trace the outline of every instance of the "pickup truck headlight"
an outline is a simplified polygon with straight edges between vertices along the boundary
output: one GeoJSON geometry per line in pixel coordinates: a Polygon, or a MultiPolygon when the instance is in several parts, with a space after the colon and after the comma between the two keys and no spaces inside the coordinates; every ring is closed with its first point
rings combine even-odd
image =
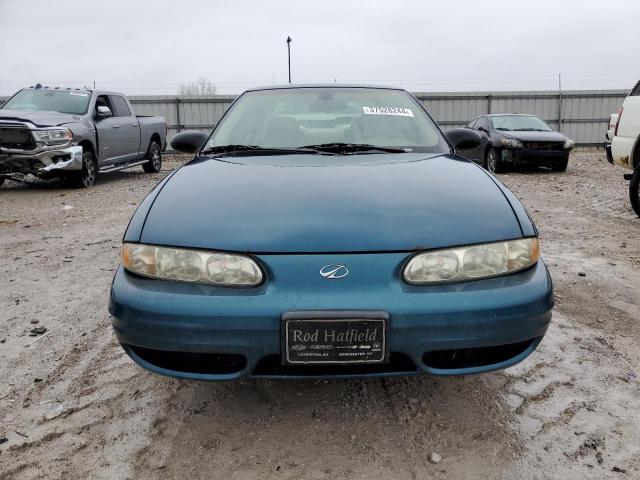
{"type": "Polygon", "coordinates": [[[571,149],[574,147],[574,141],[570,139],[567,139],[564,144],[564,149],[570,150],[571,149]]]}
{"type": "Polygon", "coordinates": [[[451,249],[445,249],[417,254],[408,261],[403,272],[403,278],[408,283],[418,285],[436,283],[465,281],[499,276],[523,270],[532,266],[539,260],[539,246],[537,238],[526,238],[517,240],[476,245],[451,249]]]}
{"type": "Polygon", "coordinates": [[[52,129],[34,130],[33,133],[36,141],[44,143],[46,145],[60,145],[68,143],[73,139],[73,133],[67,128],[62,129],[52,129]]]}
{"type": "Polygon", "coordinates": [[[522,142],[516,139],[504,138],[500,138],[500,143],[504,146],[510,148],[522,148],[523,146],[522,142]]]}
{"type": "Polygon", "coordinates": [[[124,243],[122,250],[122,263],[124,268],[132,273],[151,278],[196,283],[201,283],[227,287],[253,287],[262,283],[264,276],[258,264],[248,256],[236,254],[164,247],[142,244],[124,243]]]}

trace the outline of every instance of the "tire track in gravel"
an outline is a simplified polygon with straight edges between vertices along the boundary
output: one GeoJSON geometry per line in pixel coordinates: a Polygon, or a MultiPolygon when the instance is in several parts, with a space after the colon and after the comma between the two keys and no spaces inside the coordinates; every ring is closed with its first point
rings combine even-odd
{"type": "Polygon", "coordinates": [[[640,380],[637,367],[640,361],[637,343],[640,336],[640,308],[637,295],[640,282],[640,222],[632,213],[626,193],[627,183],[621,179],[621,171],[604,163],[600,152],[591,151],[575,154],[566,175],[509,175],[503,178],[532,212],[540,231],[543,251],[555,282],[557,301],[552,324],[547,335],[535,354],[535,365],[526,362],[503,372],[506,378],[505,393],[526,447],[521,458],[505,470],[505,478],[542,479],[552,478],[571,479],[635,478],[640,476],[640,380]]]}
{"type": "Polygon", "coordinates": [[[24,199],[10,209],[2,202],[0,217],[13,215],[19,218],[11,232],[1,231],[0,244],[5,259],[9,254],[15,261],[5,265],[2,303],[9,316],[1,326],[0,335],[7,337],[2,352],[7,361],[0,405],[1,430],[10,440],[0,448],[0,478],[22,479],[127,478],[131,467],[128,459],[146,442],[148,425],[152,423],[156,411],[161,411],[162,399],[171,393],[171,382],[148,376],[130,362],[115,340],[106,311],[107,292],[117,259],[117,248],[126,223],[136,203],[129,199],[141,200],[147,190],[135,186],[141,178],[151,186],[163,176],[125,175],[122,184],[107,178],[90,191],[74,191],[55,189],[46,185],[1,189],[2,199],[11,194],[24,199]],[[35,342],[24,335],[31,319],[37,319],[49,329],[50,335],[35,342]],[[131,191],[117,207],[106,211],[102,207],[111,199],[113,186],[131,191]],[[73,209],[64,209],[52,197],[62,197],[66,205],[74,205],[73,209]],[[28,341],[33,347],[23,348],[28,341]]]}

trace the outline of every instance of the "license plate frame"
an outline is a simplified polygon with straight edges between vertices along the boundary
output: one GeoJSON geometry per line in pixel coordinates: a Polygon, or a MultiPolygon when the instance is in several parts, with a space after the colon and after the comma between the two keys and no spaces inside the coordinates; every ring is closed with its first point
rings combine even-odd
{"type": "Polygon", "coordinates": [[[388,339],[389,323],[389,314],[383,311],[299,311],[283,313],[281,324],[281,347],[283,365],[336,365],[381,364],[388,363],[389,357],[388,339]],[[291,327],[298,327],[297,331],[312,334],[317,331],[316,338],[301,339],[301,334],[295,334],[291,327]],[[329,341],[324,341],[324,331],[328,332],[329,341]],[[342,341],[330,341],[341,337],[342,341]],[[365,339],[359,341],[363,334],[365,339]],[[337,337],[341,331],[343,336],[337,337]]]}

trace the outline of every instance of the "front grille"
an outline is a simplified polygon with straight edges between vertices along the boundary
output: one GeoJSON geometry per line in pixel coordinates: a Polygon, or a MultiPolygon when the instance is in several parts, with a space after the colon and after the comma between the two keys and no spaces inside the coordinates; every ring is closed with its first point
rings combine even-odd
{"type": "Polygon", "coordinates": [[[523,146],[527,149],[538,150],[560,151],[564,150],[564,142],[523,142],[523,146]]]}
{"type": "Polygon", "coordinates": [[[23,150],[32,150],[36,148],[36,144],[34,138],[29,129],[22,127],[12,127],[0,126],[0,148],[23,150]]]}
{"type": "Polygon", "coordinates": [[[209,353],[179,352],[150,349],[134,346],[130,346],[131,350],[142,359],[153,365],[170,371],[199,374],[231,374],[241,372],[246,366],[247,362],[245,357],[239,354],[209,353]]]}
{"type": "Polygon", "coordinates": [[[414,362],[407,356],[401,353],[391,352],[389,358],[389,362],[384,364],[362,364],[324,365],[320,364],[304,365],[283,365],[281,355],[270,355],[262,358],[254,369],[251,375],[258,376],[299,376],[304,377],[344,375],[352,376],[376,374],[411,374],[417,372],[417,368],[414,362]]]}
{"type": "Polygon", "coordinates": [[[510,360],[525,352],[538,339],[534,338],[523,342],[486,347],[459,349],[432,351],[425,352],[423,356],[423,363],[430,367],[443,370],[452,369],[457,369],[492,366],[510,360]]]}

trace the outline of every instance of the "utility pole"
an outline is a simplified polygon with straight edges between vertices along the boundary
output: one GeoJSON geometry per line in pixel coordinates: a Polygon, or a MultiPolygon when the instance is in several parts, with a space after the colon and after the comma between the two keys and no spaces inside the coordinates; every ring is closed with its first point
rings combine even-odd
{"type": "Polygon", "coordinates": [[[286,40],[288,53],[288,76],[289,84],[291,84],[291,61],[290,48],[290,44],[292,40],[290,36],[288,36],[286,40]]]}
{"type": "Polygon", "coordinates": [[[558,126],[558,131],[560,131],[562,127],[563,117],[563,105],[562,86],[561,75],[559,72],[558,77],[558,118],[557,122],[558,126]]]}

